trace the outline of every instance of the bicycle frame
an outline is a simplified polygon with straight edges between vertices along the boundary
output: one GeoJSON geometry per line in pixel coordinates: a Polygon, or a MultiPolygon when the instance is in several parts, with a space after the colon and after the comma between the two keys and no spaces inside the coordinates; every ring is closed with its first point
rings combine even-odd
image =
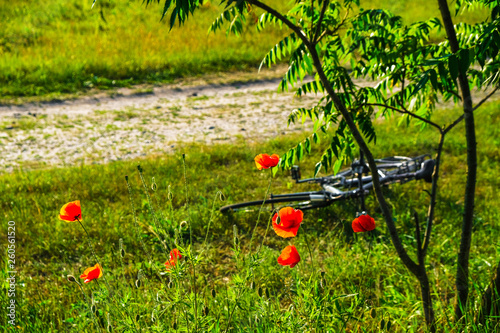
{"type": "MultiPolygon", "coordinates": [[[[300,175],[300,170],[297,165],[293,167],[292,178],[298,183],[318,183],[324,190],[317,191],[293,193],[294,194],[273,195],[271,194],[270,198],[291,197],[302,197],[306,200],[315,201],[326,201],[339,199],[345,197],[364,197],[373,186],[372,176],[362,176],[361,168],[365,170],[369,168],[363,163],[363,157],[357,165],[354,161],[350,170],[348,169],[337,174],[318,178],[299,179],[300,175]],[[343,191],[338,188],[340,186],[349,188],[352,187],[357,189],[349,191],[343,191]],[[353,173],[353,177],[349,179],[346,176],[353,173]]],[[[398,157],[407,160],[402,163],[392,162],[382,159],[376,160],[381,185],[385,185],[390,182],[397,181],[403,183],[414,178],[428,180],[432,174],[435,162],[431,159],[425,160],[426,157],[430,157],[430,155],[426,154],[414,158],[398,157]],[[396,169],[383,172],[387,169],[392,169],[396,169]],[[400,173],[402,170],[407,172],[400,173]]]]}
{"type": "MultiPolygon", "coordinates": [[[[275,203],[283,203],[296,202],[295,206],[301,209],[309,209],[323,207],[327,206],[338,200],[344,200],[350,198],[361,198],[361,210],[365,212],[364,203],[364,196],[373,188],[372,175],[364,175],[370,172],[361,155],[360,159],[353,162],[350,169],[339,172],[338,174],[315,178],[300,179],[300,170],[298,166],[293,166],[291,171],[293,179],[298,183],[317,183],[322,189],[318,191],[312,191],[275,195],[271,194],[269,199],[245,202],[228,205],[220,208],[221,212],[231,209],[237,209],[250,206],[261,206],[265,203],[271,204],[273,208],[275,203]]],[[[395,182],[404,183],[408,181],[422,179],[431,182],[435,163],[434,159],[426,159],[431,156],[427,154],[413,158],[397,156],[376,160],[379,179],[382,185],[388,185],[395,182]]]]}

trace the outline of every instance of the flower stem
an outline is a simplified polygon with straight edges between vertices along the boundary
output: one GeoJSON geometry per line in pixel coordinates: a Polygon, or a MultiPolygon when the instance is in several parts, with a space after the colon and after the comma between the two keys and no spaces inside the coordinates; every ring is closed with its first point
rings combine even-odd
{"type": "Polygon", "coordinates": [[[84,291],[83,288],[79,282],[75,281],[75,282],[79,287],[86,302],[88,306],[88,308],[91,313],[94,320],[94,322],[99,332],[102,332],[97,320],[97,316],[95,314],[92,310],[90,303],[87,296],[84,291]]]}
{"type": "Polygon", "coordinates": [[[265,241],[271,224],[272,218],[276,210],[273,210],[269,218],[265,233],[261,243],[261,245],[257,251],[258,254],[260,250],[263,246],[265,241]]]}
{"type": "Polygon", "coordinates": [[[313,272],[315,269],[314,263],[313,259],[312,252],[310,248],[309,242],[307,236],[307,232],[303,231],[305,232],[303,232],[305,240],[308,250],[311,262],[312,268],[313,266],[313,272]]]}
{"type": "Polygon", "coordinates": [[[272,181],[272,168],[270,168],[270,177],[269,182],[264,199],[261,206],[259,210],[257,221],[253,230],[252,235],[250,240],[249,249],[249,253],[251,253],[252,249],[252,242],[256,232],[260,219],[261,213],[268,195],[271,187],[272,181]]]}
{"type": "MultiPolygon", "coordinates": [[[[104,273],[103,267],[98,258],[95,252],[91,241],[90,240],[90,236],[80,219],[77,218],[77,220],[83,229],[87,236],[87,241],[88,243],[94,258],[94,259],[98,265],[99,264],[102,275],[103,278],[105,282],[110,295],[114,302],[117,303],[116,299],[114,296],[115,292],[114,291],[108,282],[106,277],[104,273]]],[[[125,311],[126,311],[128,316],[129,316],[131,320],[132,318],[125,307],[125,311]]],[[[137,328],[134,325],[134,329],[138,332],[137,328]]],[[[119,311],[122,315],[125,319],[125,316],[119,311]]]]}

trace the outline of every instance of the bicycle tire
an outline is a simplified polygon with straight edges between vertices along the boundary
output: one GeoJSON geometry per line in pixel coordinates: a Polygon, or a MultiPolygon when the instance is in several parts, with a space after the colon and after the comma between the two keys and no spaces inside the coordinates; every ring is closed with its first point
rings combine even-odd
{"type": "Polygon", "coordinates": [[[291,204],[290,206],[304,210],[320,207],[326,206],[331,203],[327,201],[311,201],[309,196],[298,197],[296,196],[294,197],[290,197],[270,198],[266,200],[258,200],[238,203],[224,206],[220,208],[220,212],[235,211],[242,210],[239,208],[243,208],[253,206],[260,207],[264,203],[265,205],[279,203],[290,203],[295,202],[298,204],[291,204]]]}

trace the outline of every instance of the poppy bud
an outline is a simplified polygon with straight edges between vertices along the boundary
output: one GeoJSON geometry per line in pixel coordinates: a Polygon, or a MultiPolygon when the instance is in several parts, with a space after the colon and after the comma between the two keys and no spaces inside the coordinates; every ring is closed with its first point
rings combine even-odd
{"type": "Polygon", "coordinates": [[[128,175],[125,175],[125,179],[128,183],[128,175]]]}
{"type": "Polygon", "coordinates": [[[370,312],[371,319],[372,318],[376,318],[377,314],[375,308],[372,308],[370,312]]]}
{"type": "Polygon", "coordinates": [[[120,255],[122,259],[125,255],[125,252],[123,246],[123,240],[121,237],[119,240],[119,243],[120,255]]]}
{"type": "Polygon", "coordinates": [[[168,194],[167,196],[169,201],[171,201],[173,199],[173,195],[171,191],[171,185],[168,185],[168,194]]]}
{"type": "Polygon", "coordinates": [[[140,315],[138,314],[136,314],[135,318],[135,322],[138,322],[140,318],[140,315]]]}
{"type": "Polygon", "coordinates": [[[176,330],[177,330],[177,323],[175,320],[172,326],[173,329],[176,330]]]}
{"type": "Polygon", "coordinates": [[[265,291],[266,292],[266,296],[269,300],[270,296],[270,293],[268,288],[267,287],[265,291]]]}
{"type": "Polygon", "coordinates": [[[384,330],[385,326],[385,321],[383,318],[380,323],[380,330],[384,330]]]}
{"type": "Polygon", "coordinates": [[[206,306],[204,306],[203,311],[204,316],[208,316],[209,312],[209,308],[206,306]]]}
{"type": "Polygon", "coordinates": [[[238,241],[238,229],[236,225],[233,225],[233,241],[235,246],[237,245],[238,241]]]}
{"type": "Polygon", "coordinates": [[[258,293],[259,297],[262,297],[263,293],[262,289],[260,286],[258,289],[258,293]]]}
{"type": "Polygon", "coordinates": [[[155,177],[152,177],[152,186],[151,184],[152,191],[156,191],[157,187],[157,185],[155,181],[155,177]]]}
{"type": "Polygon", "coordinates": [[[212,289],[211,292],[212,297],[215,298],[216,297],[216,293],[215,289],[212,289]]]}
{"type": "Polygon", "coordinates": [[[91,312],[95,314],[97,310],[96,306],[94,305],[96,304],[92,304],[91,307],[91,312]]]}
{"type": "Polygon", "coordinates": [[[138,278],[135,282],[136,287],[139,288],[141,287],[141,282],[138,278]]]}
{"type": "Polygon", "coordinates": [[[154,310],[151,315],[151,321],[154,323],[156,319],[155,320],[154,312],[154,310]]]}
{"type": "Polygon", "coordinates": [[[388,331],[389,329],[390,331],[390,329],[392,325],[391,321],[389,320],[388,319],[386,326],[388,331]]]}
{"type": "Polygon", "coordinates": [[[107,332],[112,332],[112,327],[113,326],[109,325],[107,327],[107,332]]]}
{"type": "Polygon", "coordinates": [[[77,282],[76,278],[72,275],[67,275],[67,280],[70,282],[78,283],[77,282]]]}

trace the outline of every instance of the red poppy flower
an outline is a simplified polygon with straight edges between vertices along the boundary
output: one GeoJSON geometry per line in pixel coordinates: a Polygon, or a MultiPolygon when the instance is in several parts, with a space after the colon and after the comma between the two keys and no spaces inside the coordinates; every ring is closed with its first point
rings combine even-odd
{"type": "Polygon", "coordinates": [[[86,269],[82,275],[81,274],[80,278],[85,279],[83,283],[87,283],[94,279],[100,278],[102,275],[102,270],[99,264],[97,264],[94,266],[86,269]]]}
{"type": "Polygon", "coordinates": [[[361,215],[353,220],[352,225],[352,227],[354,232],[365,232],[369,231],[374,230],[376,226],[375,223],[374,219],[368,215],[361,215]]]}
{"type": "Polygon", "coordinates": [[[180,252],[176,247],[175,249],[173,249],[170,253],[170,260],[174,260],[181,259],[182,257],[181,253],[180,252]]]}
{"type": "Polygon", "coordinates": [[[303,213],[301,210],[290,207],[286,207],[281,209],[280,209],[279,213],[275,214],[272,219],[272,224],[274,231],[275,229],[276,234],[284,238],[294,237],[296,236],[301,223],[303,219],[303,213]],[[277,219],[279,215],[279,220],[277,219]]]}
{"type": "Polygon", "coordinates": [[[166,270],[170,270],[171,268],[175,267],[176,263],[176,260],[174,259],[170,259],[169,261],[165,262],[166,270]]]}
{"type": "Polygon", "coordinates": [[[182,258],[180,251],[176,248],[170,252],[170,260],[169,260],[166,262],[165,263],[166,269],[169,270],[175,266],[177,262],[177,260],[182,258]]]}
{"type": "Polygon", "coordinates": [[[61,208],[60,212],[59,219],[69,222],[73,222],[78,220],[82,221],[81,214],[81,210],[80,201],[78,200],[76,201],[70,202],[66,204],[61,208]]]}
{"type": "Polygon", "coordinates": [[[267,169],[274,167],[279,163],[279,157],[276,153],[270,156],[267,154],[259,154],[254,158],[258,170],[267,169]]]}
{"type": "Polygon", "coordinates": [[[300,256],[295,246],[291,245],[286,247],[278,258],[277,260],[279,264],[285,266],[289,265],[291,269],[292,268],[300,261],[300,256]]]}

